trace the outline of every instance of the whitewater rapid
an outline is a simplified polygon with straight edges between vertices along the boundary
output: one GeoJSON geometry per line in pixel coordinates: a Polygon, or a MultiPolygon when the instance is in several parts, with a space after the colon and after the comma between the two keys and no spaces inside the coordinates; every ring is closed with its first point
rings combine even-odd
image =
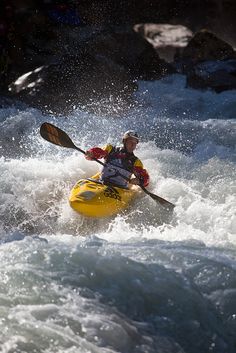
{"type": "Polygon", "coordinates": [[[209,91],[201,92],[186,88],[184,76],[174,75],[157,82],[140,82],[135,105],[122,117],[97,115],[76,110],[68,116],[43,115],[40,111],[17,103],[0,109],[0,150],[2,154],[0,160],[0,260],[0,351],[5,353],[20,352],[82,352],[147,352],[154,353],[201,352],[234,353],[236,345],[235,337],[236,319],[235,305],[236,300],[236,118],[235,90],[218,94],[209,91]],[[150,173],[151,181],[149,188],[152,192],[176,204],[173,214],[168,214],[148,196],[141,193],[125,213],[103,220],[87,219],[77,214],[68,206],[69,191],[78,179],[95,174],[100,167],[96,162],[89,162],[78,152],[49,144],[39,136],[39,127],[46,120],[65,130],[76,144],[83,149],[109,142],[118,144],[123,132],[131,128],[139,131],[141,140],[136,153],[150,173]]]}

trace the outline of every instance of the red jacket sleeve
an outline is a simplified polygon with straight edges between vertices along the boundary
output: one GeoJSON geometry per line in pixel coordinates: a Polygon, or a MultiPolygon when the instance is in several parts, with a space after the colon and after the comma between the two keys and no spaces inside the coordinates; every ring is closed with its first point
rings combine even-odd
{"type": "Polygon", "coordinates": [[[148,186],[149,182],[149,175],[146,169],[143,168],[138,166],[135,166],[134,168],[134,172],[135,176],[141,180],[142,184],[144,187],[148,186]]]}
{"type": "Polygon", "coordinates": [[[90,153],[92,158],[100,159],[102,158],[106,158],[108,154],[108,152],[107,151],[102,149],[103,148],[95,147],[90,149],[86,152],[89,152],[90,153]]]}

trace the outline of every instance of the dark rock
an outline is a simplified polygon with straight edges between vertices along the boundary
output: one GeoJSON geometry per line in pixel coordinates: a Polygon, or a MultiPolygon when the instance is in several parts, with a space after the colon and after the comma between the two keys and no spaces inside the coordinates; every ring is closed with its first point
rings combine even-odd
{"type": "Polygon", "coordinates": [[[101,101],[108,97],[114,96],[118,99],[127,99],[134,91],[137,87],[123,68],[115,63],[107,61],[103,56],[92,57],[86,54],[82,58],[70,57],[64,57],[58,62],[53,64],[40,67],[24,75],[19,78],[9,86],[10,91],[12,94],[25,102],[30,104],[47,112],[52,112],[56,114],[62,114],[70,111],[80,105],[88,106],[92,110],[96,109],[96,105],[92,106],[90,101],[101,101]]]}
{"type": "Polygon", "coordinates": [[[121,66],[127,70],[133,79],[139,79],[148,80],[159,79],[167,74],[175,72],[172,66],[165,62],[164,60],[160,59],[157,53],[154,49],[152,45],[139,34],[128,28],[129,29],[124,29],[112,30],[108,32],[103,32],[99,34],[87,43],[87,47],[86,49],[92,56],[92,53],[96,53],[105,57],[121,66]]]}
{"type": "Polygon", "coordinates": [[[235,70],[236,54],[233,48],[226,42],[217,37],[216,35],[206,30],[202,30],[197,33],[194,36],[190,41],[186,48],[184,48],[182,55],[175,58],[175,66],[178,71],[187,75],[187,86],[197,89],[211,89],[217,92],[221,92],[225,90],[235,89],[236,85],[235,70]]]}
{"type": "MultiPolygon", "coordinates": [[[[82,42],[77,42],[74,50],[70,49],[70,55],[65,54],[66,49],[60,53],[62,57],[53,64],[48,65],[44,65],[31,71],[15,81],[9,86],[11,94],[41,109],[55,113],[64,113],[78,106],[82,106],[86,107],[90,110],[97,110],[99,104],[99,110],[104,112],[109,101],[116,112],[121,110],[131,103],[132,99],[132,95],[137,88],[135,81],[139,79],[149,80],[158,79],[168,74],[175,72],[172,66],[160,59],[152,46],[138,34],[130,30],[122,31],[117,30],[112,32],[107,30],[104,30],[85,37],[82,42]]],[[[108,106],[109,113],[113,109],[108,106]]]]}
{"type": "MultiPolygon", "coordinates": [[[[2,57],[4,69],[1,75],[2,89],[4,93],[10,82],[10,95],[44,110],[56,113],[66,113],[78,105],[90,109],[103,111],[107,109],[108,101],[112,102],[108,108],[114,107],[115,112],[132,104],[132,94],[137,88],[136,80],[156,80],[177,71],[188,75],[187,81],[189,85],[200,88],[213,86],[216,90],[234,86],[233,79],[234,73],[226,72],[231,83],[227,87],[223,81],[223,71],[215,73],[213,82],[209,78],[213,73],[208,73],[208,81],[199,76],[199,70],[194,71],[194,66],[200,62],[212,60],[227,60],[235,58],[235,54],[231,46],[208,31],[200,31],[190,40],[192,33],[187,27],[189,23],[195,23],[195,10],[200,8],[194,0],[190,1],[191,6],[186,6],[186,2],[176,0],[152,2],[145,0],[138,2],[131,0],[118,2],[114,0],[109,1],[101,0],[64,2],[63,9],[54,1],[39,2],[35,0],[21,1],[12,0],[9,13],[9,3],[5,0],[0,7],[3,15],[1,21],[4,31],[0,34],[3,48],[2,57]],[[174,54],[175,59],[174,63],[168,63],[163,58],[171,62],[174,54]],[[173,25],[173,23],[182,23],[187,26],[173,25]],[[164,24],[155,24],[156,20],[164,24]],[[56,9],[57,17],[53,16],[56,9]],[[20,75],[22,80],[16,80],[20,75]],[[217,79],[222,83],[216,84],[217,79]],[[172,24],[165,24],[167,20],[172,24]],[[154,23],[143,23],[146,21],[154,23]]],[[[203,22],[207,19],[213,7],[213,2],[206,2],[204,9],[198,12],[203,22]]],[[[234,0],[227,0],[232,6],[234,0]]]]}
{"type": "Polygon", "coordinates": [[[169,62],[173,61],[174,56],[185,48],[192,37],[193,36],[193,32],[185,26],[180,25],[162,24],[147,23],[143,24],[138,24],[134,26],[134,30],[142,35],[155,49],[161,58],[162,58],[169,62]]]}
{"type": "Polygon", "coordinates": [[[181,57],[185,59],[190,59],[193,63],[197,63],[202,61],[219,60],[231,59],[236,58],[236,54],[234,50],[231,45],[217,37],[214,33],[206,30],[201,30],[195,34],[186,47],[183,51],[181,57]]]}
{"type": "Polygon", "coordinates": [[[210,88],[214,90],[218,93],[223,92],[221,91],[236,89],[236,60],[227,60],[223,61],[206,61],[195,66],[192,72],[187,75],[187,85],[193,88],[198,89],[205,89],[210,88]]]}

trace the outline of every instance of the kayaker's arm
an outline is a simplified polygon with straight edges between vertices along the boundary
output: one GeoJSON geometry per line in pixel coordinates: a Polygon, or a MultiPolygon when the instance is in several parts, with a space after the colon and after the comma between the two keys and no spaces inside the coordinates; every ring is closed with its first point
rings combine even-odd
{"type": "Polygon", "coordinates": [[[85,158],[88,160],[98,159],[102,159],[102,158],[106,159],[108,155],[111,151],[113,148],[113,146],[109,144],[108,144],[102,148],[98,147],[95,147],[91,148],[85,152],[85,158]]]}
{"type": "Polygon", "coordinates": [[[141,185],[145,187],[148,186],[150,178],[148,173],[147,170],[142,167],[142,165],[138,166],[134,166],[134,174],[137,179],[138,179],[138,183],[136,184],[141,185]]]}
{"type": "Polygon", "coordinates": [[[85,158],[88,160],[98,159],[105,158],[107,157],[108,153],[107,151],[102,149],[103,148],[95,147],[90,149],[85,153],[85,158]]]}

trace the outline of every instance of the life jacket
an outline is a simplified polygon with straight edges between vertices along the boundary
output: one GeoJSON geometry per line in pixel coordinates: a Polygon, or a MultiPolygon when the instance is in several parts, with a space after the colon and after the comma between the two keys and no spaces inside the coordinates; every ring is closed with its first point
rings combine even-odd
{"type": "Polygon", "coordinates": [[[109,153],[104,162],[106,162],[101,174],[101,179],[103,182],[107,182],[126,188],[128,187],[128,182],[133,172],[135,162],[138,158],[132,153],[128,153],[124,148],[120,147],[112,147],[112,149],[109,153]],[[122,175],[125,177],[124,179],[122,175]]]}

